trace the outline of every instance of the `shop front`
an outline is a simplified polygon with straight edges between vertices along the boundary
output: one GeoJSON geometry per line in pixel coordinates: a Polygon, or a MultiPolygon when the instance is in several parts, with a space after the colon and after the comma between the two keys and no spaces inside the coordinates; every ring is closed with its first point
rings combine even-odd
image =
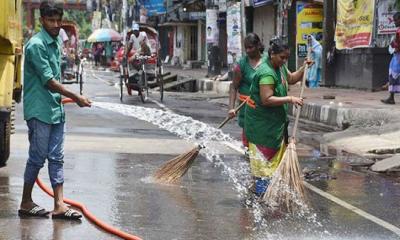
{"type": "MultiPolygon", "coordinates": [[[[388,46],[395,30],[392,19],[392,15],[396,12],[396,5],[394,0],[360,0],[356,1],[350,0],[337,0],[336,7],[327,9],[335,12],[328,13],[336,18],[336,27],[333,35],[327,34],[327,44],[335,47],[326,47],[326,52],[324,85],[369,90],[380,90],[381,86],[387,82],[388,76],[388,67],[390,62],[391,56],[388,50],[388,46]]],[[[325,25],[328,26],[330,19],[325,19],[325,25]]]]}

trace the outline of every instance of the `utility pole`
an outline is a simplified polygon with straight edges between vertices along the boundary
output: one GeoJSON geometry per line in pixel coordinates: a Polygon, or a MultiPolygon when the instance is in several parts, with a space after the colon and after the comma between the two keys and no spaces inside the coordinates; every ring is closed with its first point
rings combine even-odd
{"type": "Polygon", "coordinates": [[[245,0],[241,0],[240,5],[241,27],[241,38],[242,52],[242,56],[244,56],[244,50],[245,52],[244,43],[244,39],[246,36],[246,31],[247,31],[246,27],[245,4],[245,0]]]}
{"type": "Polygon", "coordinates": [[[123,38],[124,53],[122,63],[122,69],[121,73],[126,76],[127,72],[128,61],[127,57],[128,53],[127,38],[127,17],[128,11],[127,13],[128,7],[127,0],[123,0],[122,3],[122,14],[121,12],[122,20],[123,38]]]}
{"type": "Polygon", "coordinates": [[[100,6],[101,1],[100,0],[96,0],[96,11],[100,11],[101,7],[100,9],[100,6]]]}
{"type": "Polygon", "coordinates": [[[327,86],[333,86],[335,83],[335,73],[332,68],[327,65],[332,64],[327,61],[328,53],[332,55],[335,47],[334,36],[335,13],[334,9],[336,9],[336,1],[334,0],[332,1],[324,1],[323,5],[324,9],[323,36],[323,42],[322,65],[322,85],[327,86]]]}
{"type": "Polygon", "coordinates": [[[127,0],[123,0],[122,3],[123,4],[122,7],[122,12],[121,14],[122,18],[122,22],[123,38],[123,43],[125,47],[126,45],[126,36],[127,32],[126,34],[127,28],[127,13],[128,7],[127,0]]]}
{"type": "Polygon", "coordinates": [[[282,1],[279,1],[277,6],[276,15],[276,33],[277,36],[282,37],[282,21],[283,5],[282,1]]]}

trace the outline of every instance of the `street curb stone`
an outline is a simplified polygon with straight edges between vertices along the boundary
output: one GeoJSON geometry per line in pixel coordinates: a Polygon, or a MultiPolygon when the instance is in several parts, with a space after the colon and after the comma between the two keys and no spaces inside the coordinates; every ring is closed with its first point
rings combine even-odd
{"type": "Polygon", "coordinates": [[[395,155],[395,156],[385,159],[381,161],[376,162],[375,164],[371,166],[371,170],[377,172],[383,172],[393,170],[400,167],[400,155],[395,155]]]}

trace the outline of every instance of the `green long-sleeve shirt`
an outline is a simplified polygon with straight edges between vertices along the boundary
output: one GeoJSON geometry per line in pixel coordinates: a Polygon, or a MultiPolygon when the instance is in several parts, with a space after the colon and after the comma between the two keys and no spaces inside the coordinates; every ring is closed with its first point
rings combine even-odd
{"type": "Polygon", "coordinates": [[[27,120],[34,118],[49,124],[54,124],[66,121],[63,106],[61,103],[61,94],[53,92],[47,88],[47,82],[52,79],[60,81],[61,77],[61,41],[59,37],[54,38],[49,35],[43,27],[42,30],[32,37],[27,44],[24,51],[24,83],[23,92],[24,119],[27,120]]]}

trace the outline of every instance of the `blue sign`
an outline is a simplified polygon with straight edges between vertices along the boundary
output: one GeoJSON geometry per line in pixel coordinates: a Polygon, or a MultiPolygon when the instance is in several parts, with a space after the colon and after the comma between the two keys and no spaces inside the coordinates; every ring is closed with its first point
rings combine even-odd
{"type": "Polygon", "coordinates": [[[253,0],[253,7],[257,7],[262,6],[269,4],[271,4],[275,1],[273,0],[253,0]]]}
{"type": "Polygon", "coordinates": [[[164,0],[143,0],[142,2],[147,11],[147,16],[151,16],[155,15],[167,13],[164,5],[164,0]]]}

